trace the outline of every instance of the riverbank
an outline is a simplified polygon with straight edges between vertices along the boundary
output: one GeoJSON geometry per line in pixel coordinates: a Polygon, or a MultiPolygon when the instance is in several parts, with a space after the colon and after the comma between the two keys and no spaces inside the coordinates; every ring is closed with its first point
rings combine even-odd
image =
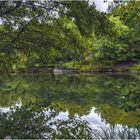
{"type": "Polygon", "coordinates": [[[68,70],[70,69],[71,71],[71,68],[74,72],[76,70],[82,72],[139,72],[140,70],[140,64],[139,64],[132,62],[127,62],[124,61],[117,63],[113,65],[103,65],[99,64],[91,65],[81,65],[77,63],[74,66],[73,63],[67,63],[63,65],[64,66],[57,68],[59,69],[66,70],[64,69],[68,70]]]}
{"type": "Polygon", "coordinates": [[[97,73],[110,72],[114,73],[117,72],[128,72],[132,73],[136,72],[140,72],[140,64],[138,64],[131,62],[120,62],[122,63],[118,63],[112,66],[108,66],[94,65],[80,65],[82,66],[76,65],[70,65],[72,64],[60,66],[54,67],[50,67],[52,68],[45,66],[47,67],[38,67],[22,68],[16,69],[15,73],[49,73],[60,74],[68,72],[74,73],[85,72],[99,72],[97,73]]]}

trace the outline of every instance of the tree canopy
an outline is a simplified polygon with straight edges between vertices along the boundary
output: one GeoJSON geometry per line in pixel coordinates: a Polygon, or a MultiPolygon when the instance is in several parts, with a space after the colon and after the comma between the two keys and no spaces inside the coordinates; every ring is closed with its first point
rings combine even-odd
{"type": "Polygon", "coordinates": [[[109,5],[109,12],[106,13],[98,11],[94,3],[91,6],[87,1],[82,1],[10,1],[12,2],[4,1],[0,2],[0,49],[0,71],[9,71],[14,70],[18,68],[25,68],[35,66],[46,66],[50,65],[59,66],[66,66],[72,64],[74,65],[77,64],[80,66],[89,64],[87,65],[93,66],[98,65],[98,67],[110,67],[117,63],[124,62],[139,62],[139,58],[140,32],[139,28],[140,14],[140,4],[138,1],[118,3],[113,3],[113,6],[109,5]]]}

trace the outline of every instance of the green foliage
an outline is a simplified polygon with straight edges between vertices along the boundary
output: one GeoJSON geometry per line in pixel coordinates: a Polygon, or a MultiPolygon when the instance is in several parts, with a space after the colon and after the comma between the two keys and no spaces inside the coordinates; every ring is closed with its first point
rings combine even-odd
{"type": "Polygon", "coordinates": [[[139,48],[140,42],[139,38],[140,34],[139,26],[140,22],[139,24],[140,16],[140,3],[139,1],[135,1],[133,2],[129,2],[128,4],[118,5],[113,9],[112,14],[114,16],[119,16],[121,20],[122,20],[125,25],[127,25],[130,31],[129,35],[126,39],[126,42],[128,45],[126,52],[127,52],[126,56],[127,56],[129,60],[136,61],[140,60],[139,59],[139,48]]]}
{"type": "Polygon", "coordinates": [[[139,48],[140,42],[139,35],[140,37],[139,24],[140,17],[139,10],[139,3],[138,1],[123,3],[115,3],[113,4],[109,13],[104,13],[97,11],[95,5],[91,5],[86,1],[69,1],[65,2],[47,1],[45,2],[1,2],[2,6],[0,13],[2,15],[1,18],[2,23],[0,27],[0,59],[1,57],[0,70],[1,72],[11,70],[15,70],[18,68],[30,68],[36,66],[42,66],[53,65],[59,67],[66,66],[67,64],[72,62],[78,66],[72,66],[76,68],[87,67],[84,69],[94,69],[95,67],[102,68],[112,68],[116,63],[123,62],[139,62],[139,48]]]}

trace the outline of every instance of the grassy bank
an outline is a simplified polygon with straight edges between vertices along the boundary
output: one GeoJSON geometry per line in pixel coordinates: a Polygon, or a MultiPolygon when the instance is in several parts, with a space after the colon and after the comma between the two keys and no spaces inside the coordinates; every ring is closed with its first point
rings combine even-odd
{"type": "Polygon", "coordinates": [[[96,64],[93,65],[89,64],[81,64],[77,62],[73,63],[75,62],[66,62],[68,63],[64,63],[62,66],[58,66],[58,68],[65,69],[69,69],[67,70],[72,69],[82,71],[100,72],[130,72],[134,73],[136,72],[140,72],[140,64],[132,62],[123,62],[117,63],[113,65],[110,65],[106,66],[108,65],[96,64]]]}

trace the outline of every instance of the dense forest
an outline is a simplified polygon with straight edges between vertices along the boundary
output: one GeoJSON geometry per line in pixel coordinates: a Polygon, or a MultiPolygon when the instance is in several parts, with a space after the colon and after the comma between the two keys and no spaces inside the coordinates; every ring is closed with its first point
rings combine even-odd
{"type": "Polygon", "coordinates": [[[91,4],[87,1],[83,0],[84,1],[14,1],[10,2],[2,1],[0,3],[0,72],[14,72],[18,69],[22,68],[45,67],[70,68],[85,70],[104,70],[106,69],[120,71],[126,70],[137,71],[140,69],[139,59],[140,60],[140,11],[140,2],[136,0],[132,1],[122,2],[115,1],[109,3],[107,12],[101,12],[97,10],[95,3],[91,4]]]}

